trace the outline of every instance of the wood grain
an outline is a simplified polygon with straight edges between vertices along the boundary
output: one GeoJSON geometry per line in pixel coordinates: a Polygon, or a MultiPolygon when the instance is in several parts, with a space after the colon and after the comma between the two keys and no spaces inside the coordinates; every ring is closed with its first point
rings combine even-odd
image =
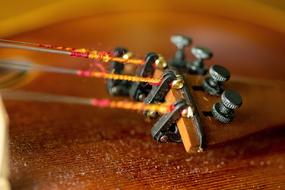
{"type": "MultiPolygon", "coordinates": [[[[220,145],[199,154],[187,154],[182,145],[174,144],[158,144],[151,139],[150,132],[151,125],[145,122],[140,114],[118,110],[104,110],[81,106],[27,102],[6,101],[5,104],[10,117],[11,181],[13,189],[285,189],[285,168],[284,129],[267,131],[235,141],[220,145]]],[[[283,63],[285,59],[285,36],[280,33],[258,26],[221,17],[196,15],[191,13],[165,12],[132,12],[103,14],[54,25],[31,32],[16,36],[12,39],[47,43],[78,47],[83,47],[107,50],[117,46],[124,45],[141,57],[149,51],[157,51],[169,58],[173,54],[174,48],[169,41],[170,34],[181,33],[192,36],[196,44],[201,44],[212,49],[215,56],[208,64],[222,64],[231,70],[232,74],[267,79],[285,80],[285,67],[283,63]]],[[[21,87],[26,90],[90,97],[94,96],[100,98],[107,96],[104,82],[98,79],[86,79],[54,74],[38,74],[27,84],[21,87]]],[[[66,57],[40,53],[27,52],[16,50],[1,50],[1,57],[22,57],[38,63],[64,66],[72,68],[85,68],[84,63],[89,63],[84,59],[74,59],[66,57]]]]}
{"type": "MultiPolygon", "coordinates": [[[[195,75],[186,75],[186,82],[194,99],[200,119],[202,124],[207,146],[209,146],[221,143],[225,143],[232,140],[236,140],[242,137],[258,132],[274,128],[281,127],[285,122],[284,112],[282,110],[285,106],[285,101],[284,97],[285,91],[285,83],[278,81],[269,81],[271,80],[264,81],[260,80],[258,81],[248,78],[234,78],[225,84],[225,89],[231,89],[236,91],[242,96],[243,102],[243,106],[235,111],[235,119],[230,123],[224,124],[214,119],[213,116],[209,115],[214,104],[221,101],[221,96],[212,96],[200,90],[194,90],[193,87],[201,87],[204,77],[195,75]]],[[[195,130],[195,125],[190,118],[181,117],[181,118],[178,122],[178,126],[185,149],[188,152],[196,152],[199,148],[199,141],[197,132],[195,130]]],[[[179,90],[172,89],[167,96],[166,100],[173,103],[184,97],[179,90]],[[169,100],[169,96],[172,96],[172,100],[169,100]]]]}

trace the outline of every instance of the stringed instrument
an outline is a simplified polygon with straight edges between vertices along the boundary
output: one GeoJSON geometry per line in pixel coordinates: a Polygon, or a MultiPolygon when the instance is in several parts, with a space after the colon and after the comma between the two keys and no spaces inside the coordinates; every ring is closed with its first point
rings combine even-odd
{"type": "MultiPolygon", "coordinates": [[[[243,51],[235,46],[227,46],[228,38],[219,38],[219,45],[214,43],[211,48],[214,53],[212,61],[203,63],[202,71],[198,71],[202,63],[197,63],[196,68],[184,67],[189,58],[177,63],[172,60],[182,55],[179,51],[170,55],[169,46],[175,52],[174,46],[166,42],[173,31],[169,31],[161,35],[159,42],[150,44],[158,35],[140,36],[139,41],[130,40],[128,31],[116,41],[106,41],[101,49],[111,49],[122,43],[133,52],[138,53],[134,57],[141,57],[152,50],[156,51],[147,55],[127,70],[124,76],[135,75],[141,80],[150,79],[150,81],[134,81],[138,78],[119,78],[120,83],[114,82],[116,78],[106,77],[108,81],[91,77],[93,71],[83,72],[89,69],[90,60],[84,58],[87,52],[72,49],[72,57],[60,55],[11,49],[1,49],[2,65],[13,64],[18,68],[4,68],[0,86],[13,91],[2,91],[10,120],[11,180],[12,187],[16,189],[59,189],[71,188],[75,189],[144,188],[182,188],[186,187],[205,188],[253,188],[263,187],[276,189],[284,186],[284,149],[282,145],[284,141],[284,82],[249,78],[259,76],[268,77],[266,56],[262,54],[275,55],[274,59],[282,60],[282,43],[271,43],[272,39],[265,41],[258,41],[274,34],[274,40],[285,39],[283,35],[241,23],[246,26],[245,34],[239,32],[239,26],[229,26],[236,32],[232,42],[241,43],[239,39],[244,39],[243,51]],[[111,90],[115,86],[122,88],[119,95],[132,95],[133,102],[143,102],[147,105],[170,105],[171,109],[166,111],[160,107],[145,107],[140,104],[130,104],[127,108],[143,108],[138,113],[126,110],[122,111],[108,108],[96,108],[84,105],[74,105],[74,101],[80,104],[93,97],[100,99],[112,99],[111,95],[118,94],[111,90]],[[59,75],[56,69],[65,67],[76,73],[71,75],[63,70],[59,75]],[[57,103],[60,97],[51,94],[64,95],[67,104],[57,103]],[[253,49],[262,42],[269,46],[265,49],[253,49]],[[168,65],[164,65],[159,54],[166,55],[168,65]],[[29,101],[21,101],[9,100],[12,96],[16,99],[29,99],[29,101]],[[50,93],[46,94],[21,93],[25,92],[50,93]],[[150,89],[138,94],[138,90],[150,89]],[[42,103],[45,95],[48,103],[42,103]],[[259,36],[251,35],[258,30],[259,36]],[[145,109],[152,109],[158,112],[150,112],[145,109]],[[35,72],[48,70],[56,72],[35,72]],[[230,75],[225,67],[230,67],[230,75]],[[71,97],[81,97],[80,101],[71,97]],[[234,75],[246,75],[238,78],[234,75]],[[139,72],[134,74],[138,66],[139,72]],[[35,64],[38,69],[33,71],[35,64]],[[217,66],[216,62],[224,66],[217,66]],[[250,40],[244,37],[251,36],[250,40]],[[250,66],[247,61],[252,61],[250,66]]],[[[92,35],[94,30],[85,30],[84,22],[96,22],[96,18],[87,18],[82,20],[68,22],[14,37],[19,41],[39,42],[77,47],[83,46],[91,49],[100,37],[92,35]],[[48,31],[56,29],[58,35],[64,35],[71,27],[75,30],[72,35],[64,40],[53,41],[48,31]],[[88,38],[95,37],[91,42],[82,40],[77,37],[79,28],[88,38]]],[[[125,49],[118,48],[113,60],[105,54],[100,56],[101,62],[107,56],[106,62],[112,62],[109,72],[115,72],[122,61],[127,68],[129,57],[124,58],[125,49]]],[[[197,47],[191,49],[198,61],[211,57],[208,50],[197,47]]],[[[283,79],[284,66],[276,63],[275,79],[283,79]]],[[[199,43],[212,46],[203,36],[193,33],[199,43]]],[[[176,35],[176,45],[187,38],[176,35]]],[[[116,108],[126,108],[121,104],[112,104],[116,108]]],[[[189,62],[193,63],[195,57],[191,57],[189,62]]],[[[42,45],[42,49],[53,49],[42,45]]],[[[174,31],[179,32],[179,26],[174,31]]],[[[121,101],[120,97],[114,100],[121,101]]]]}

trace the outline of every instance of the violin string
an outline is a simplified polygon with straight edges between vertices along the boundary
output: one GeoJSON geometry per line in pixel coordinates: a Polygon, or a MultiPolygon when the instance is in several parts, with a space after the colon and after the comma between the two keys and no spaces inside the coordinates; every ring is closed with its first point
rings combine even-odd
{"type": "Polygon", "coordinates": [[[161,81],[161,80],[156,78],[142,77],[127,75],[118,74],[110,73],[99,72],[93,71],[89,71],[77,70],[77,74],[78,76],[87,77],[91,77],[108,79],[117,80],[122,80],[134,82],[141,82],[148,83],[154,86],[156,86],[160,85],[161,81]]]}
{"type": "Polygon", "coordinates": [[[171,112],[173,109],[173,105],[165,103],[159,104],[146,104],[142,102],[121,101],[117,101],[108,99],[86,98],[72,96],[58,95],[42,93],[24,91],[16,90],[12,90],[2,89],[4,90],[0,90],[0,92],[1,96],[5,99],[14,100],[35,101],[40,102],[46,102],[63,103],[72,104],[87,105],[95,107],[106,108],[113,108],[130,110],[137,111],[142,111],[146,110],[153,111],[163,114],[171,112]]]}
{"type": "Polygon", "coordinates": [[[44,52],[57,54],[70,55],[72,54],[70,52],[65,50],[51,49],[39,47],[30,46],[26,45],[27,44],[23,42],[19,42],[19,44],[12,42],[14,43],[10,43],[8,40],[4,40],[0,39],[0,47],[5,48],[20,49],[32,51],[44,52]]]}
{"type": "Polygon", "coordinates": [[[79,48],[79,49],[67,47],[59,46],[55,46],[47,44],[43,44],[26,42],[16,41],[10,40],[0,39],[0,47],[5,48],[23,49],[24,50],[37,51],[51,53],[66,55],[68,55],[74,57],[78,57],[91,59],[104,62],[108,62],[113,61],[128,64],[143,65],[145,60],[141,59],[136,59],[126,58],[116,57],[112,55],[112,53],[104,51],[91,50],[84,48],[79,48]]]}
{"type": "Polygon", "coordinates": [[[29,62],[25,61],[9,60],[8,59],[6,60],[1,59],[0,62],[0,67],[8,69],[22,70],[25,71],[34,71],[47,72],[54,73],[67,74],[71,74],[76,75],[76,70],[63,68],[51,66],[46,65],[42,65],[29,62]]]}
{"type": "Polygon", "coordinates": [[[32,63],[19,61],[1,60],[0,63],[0,67],[14,69],[28,71],[35,71],[48,72],[55,73],[70,74],[82,77],[99,78],[109,79],[116,80],[122,80],[134,82],[144,82],[156,86],[160,84],[161,80],[156,78],[152,78],[135,76],[118,74],[102,72],[86,70],[81,70],[69,69],[51,66],[43,65],[32,63]]]}

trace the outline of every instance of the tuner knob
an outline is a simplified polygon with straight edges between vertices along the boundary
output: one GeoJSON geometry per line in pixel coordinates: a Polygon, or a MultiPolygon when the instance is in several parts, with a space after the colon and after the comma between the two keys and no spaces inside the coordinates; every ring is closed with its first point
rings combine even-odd
{"type": "Polygon", "coordinates": [[[232,121],[234,117],[234,111],[242,105],[242,97],[236,92],[232,90],[226,90],[222,93],[221,98],[221,102],[214,104],[212,108],[212,113],[214,117],[214,118],[223,123],[228,123],[232,121]]]}
{"type": "Polygon", "coordinates": [[[188,46],[192,43],[192,39],[189,37],[188,37],[181,35],[175,35],[171,36],[171,39],[170,39],[173,44],[178,48],[176,49],[183,49],[188,46]]]}
{"type": "Polygon", "coordinates": [[[229,80],[230,76],[230,72],[224,67],[219,65],[214,65],[210,67],[209,72],[209,76],[204,79],[203,86],[204,90],[210,94],[211,95],[220,95],[223,91],[223,83],[228,80],[229,80]]]}
{"type": "MultiPolygon", "coordinates": [[[[108,79],[107,82],[107,87],[109,94],[113,96],[124,95],[129,95],[129,90],[131,83],[127,81],[117,80],[108,79]]],[[[113,60],[110,64],[109,69],[108,67],[109,72],[112,72],[116,74],[123,74],[125,65],[121,63],[114,61],[113,60]]],[[[130,53],[127,49],[119,47],[114,50],[114,56],[118,57],[122,57],[127,54],[130,53]]]]}
{"type": "Polygon", "coordinates": [[[192,39],[189,37],[188,37],[181,35],[172,35],[170,39],[173,44],[177,47],[177,50],[173,59],[171,62],[171,64],[175,67],[185,67],[185,47],[189,46],[192,42],[192,39]]]}
{"type": "Polygon", "coordinates": [[[206,72],[206,70],[204,66],[204,60],[210,59],[213,55],[210,49],[203,47],[193,47],[191,50],[192,54],[195,56],[196,60],[189,64],[188,67],[189,72],[195,74],[205,74],[206,72]]]}

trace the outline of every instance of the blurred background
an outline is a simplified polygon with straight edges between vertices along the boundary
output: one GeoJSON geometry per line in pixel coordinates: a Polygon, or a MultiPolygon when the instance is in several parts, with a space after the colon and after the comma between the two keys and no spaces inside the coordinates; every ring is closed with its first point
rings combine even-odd
{"type": "Polygon", "coordinates": [[[90,16],[98,14],[103,14],[115,12],[134,11],[169,11],[202,13],[208,15],[216,15],[229,17],[257,24],[271,28],[281,32],[285,32],[285,1],[281,0],[218,0],[214,1],[208,0],[178,0],[174,1],[156,0],[133,1],[127,0],[122,0],[118,1],[112,0],[106,0],[102,1],[98,0],[47,0],[43,1],[33,0],[28,0],[24,1],[20,0],[12,0],[8,1],[2,1],[0,9],[0,36],[3,37],[27,31],[54,23],[58,23],[62,21],[85,16],[90,16]]]}
{"type": "MultiPolygon", "coordinates": [[[[222,64],[226,66],[236,74],[246,76],[270,79],[284,79],[284,69],[277,69],[273,72],[268,72],[273,65],[277,68],[282,68],[282,62],[285,58],[284,50],[285,46],[285,1],[277,0],[187,0],[168,1],[164,0],[150,0],[138,1],[122,0],[118,1],[112,0],[47,0],[43,1],[33,0],[13,0],[2,2],[0,9],[0,37],[19,40],[62,45],[73,47],[83,47],[109,51],[118,46],[125,46],[142,58],[148,51],[157,51],[169,59],[175,50],[174,45],[170,43],[169,39],[172,34],[180,33],[193,37],[194,45],[201,45],[210,48],[214,53],[214,58],[208,63],[222,64]]],[[[60,57],[55,57],[54,62],[58,61],[60,57]]],[[[44,64],[42,56],[38,59],[44,64]]]]}

